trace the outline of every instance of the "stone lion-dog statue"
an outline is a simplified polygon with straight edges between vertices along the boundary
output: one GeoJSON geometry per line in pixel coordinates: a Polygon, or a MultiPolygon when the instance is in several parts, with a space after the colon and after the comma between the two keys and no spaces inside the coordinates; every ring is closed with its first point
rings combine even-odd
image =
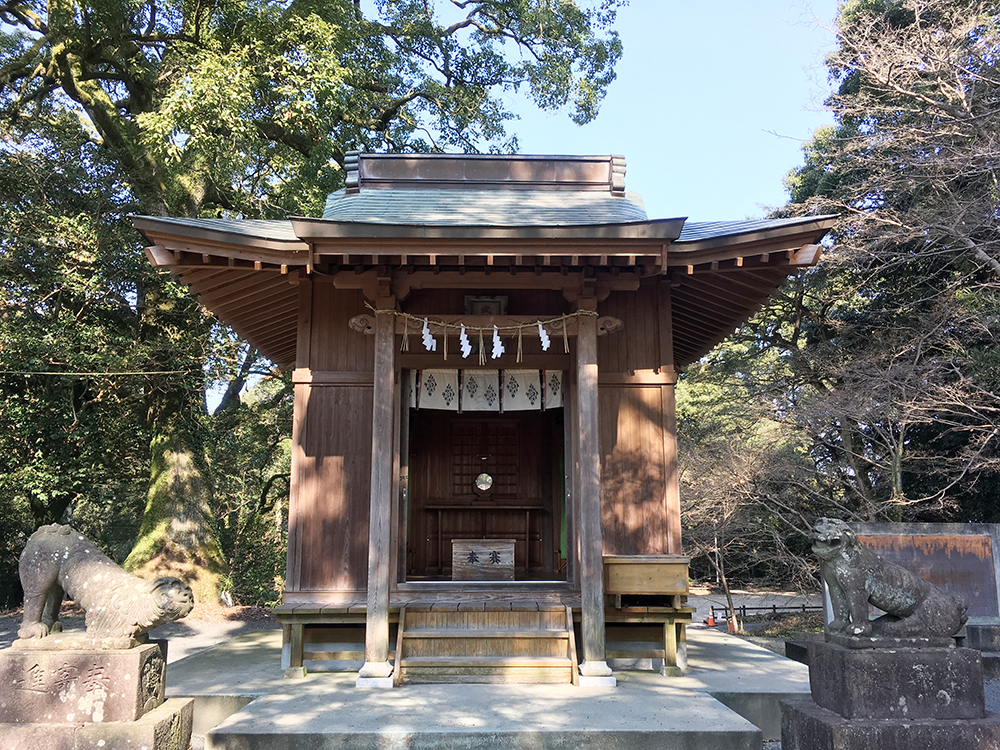
{"type": "Polygon", "coordinates": [[[934,638],[954,636],[966,622],[966,604],[959,598],[902,567],[887,561],[859,543],[856,535],[845,522],[837,519],[820,518],[811,533],[812,549],[819,557],[821,578],[828,588],[834,617],[827,627],[827,633],[864,638],[934,638]],[[869,603],[887,613],[873,620],[869,619],[869,603]]]}
{"type": "Polygon", "coordinates": [[[147,631],[162,624],[180,619],[189,614],[193,606],[192,589],[179,578],[163,577],[148,581],[127,573],[104,554],[88,539],[67,525],[52,524],[38,529],[29,539],[19,560],[19,574],[24,593],[23,619],[18,634],[19,639],[39,639],[62,630],[58,612],[65,593],[85,611],[86,638],[92,647],[127,648],[145,642],[147,631]]]}

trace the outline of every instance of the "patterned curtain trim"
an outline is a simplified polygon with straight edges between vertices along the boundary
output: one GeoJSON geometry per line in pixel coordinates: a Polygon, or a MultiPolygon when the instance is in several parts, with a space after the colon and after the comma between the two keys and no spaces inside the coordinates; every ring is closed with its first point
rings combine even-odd
{"type": "Polygon", "coordinates": [[[409,370],[408,387],[408,399],[410,407],[416,409],[431,409],[461,412],[470,411],[501,412],[532,410],[546,410],[562,408],[564,373],[560,370],[496,369],[452,370],[448,369],[409,370]]]}

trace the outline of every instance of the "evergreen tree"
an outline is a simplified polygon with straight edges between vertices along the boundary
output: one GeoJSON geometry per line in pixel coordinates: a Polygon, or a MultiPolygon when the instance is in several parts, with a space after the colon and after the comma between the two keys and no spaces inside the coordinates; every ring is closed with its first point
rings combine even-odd
{"type": "MultiPolygon", "coordinates": [[[[81,192],[85,194],[91,163],[108,165],[118,181],[110,196],[134,212],[148,215],[272,217],[319,213],[326,195],[341,186],[343,154],[352,148],[373,151],[514,149],[517,141],[506,130],[515,116],[504,104],[503,94],[523,88],[540,108],[567,108],[578,124],[594,118],[622,50],[613,28],[617,2],[486,0],[451,2],[379,0],[372,15],[363,12],[359,0],[277,2],[230,0],[191,3],[186,0],[11,0],[0,3],[0,140],[8,157],[53,150],[69,165],[80,155],[47,131],[59,122],[71,139],[97,156],[82,162],[81,192]]],[[[204,397],[213,326],[193,300],[168,279],[131,267],[115,279],[135,285],[133,343],[144,356],[142,370],[152,373],[141,385],[145,418],[140,431],[148,440],[149,481],[143,521],[127,565],[146,574],[177,573],[191,580],[200,598],[214,598],[227,567],[218,539],[209,456],[212,431],[204,397]]],[[[74,472],[73,461],[56,463],[57,472],[74,472]]],[[[53,206],[53,220],[72,206],[53,206]]],[[[115,256],[135,260],[135,247],[115,256]]],[[[55,242],[78,243],[70,233],[55,242]]],[[[103,237],[99,226],[88,237],[103,237]]]]}

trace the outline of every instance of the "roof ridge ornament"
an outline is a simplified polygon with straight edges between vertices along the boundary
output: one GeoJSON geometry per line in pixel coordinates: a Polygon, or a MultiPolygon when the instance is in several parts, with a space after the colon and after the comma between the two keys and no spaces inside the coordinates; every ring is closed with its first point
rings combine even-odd
{"type": "Polygon", "coordinates": [[[587,192],[602,192],[617,197],[625,197],[626,159],[621,155],[573,155],[405,153],[400,154],[348,151],[344,156],[345,193],[349,195],[373,189],[544,190],[587,192]]]}
{"type": "Polygon", "coordinates": [[[344,168],[346,173],[345,184],[345,189],[348,194],[354,194],[360,192],[360,163],[361,151],[350,151],[345,153],[344,162],[344,168]]]}
{"type": "Polygon", "coordinates": [[[611,184],[610,191],[612,195],[624,197],[626,192],[625,186],[626,160],[623,155],[611,155],[611,184]]]}

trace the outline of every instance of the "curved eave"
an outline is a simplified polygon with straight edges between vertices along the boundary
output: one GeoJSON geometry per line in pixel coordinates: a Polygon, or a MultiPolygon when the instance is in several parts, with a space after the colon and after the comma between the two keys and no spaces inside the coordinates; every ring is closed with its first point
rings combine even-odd
{"type": "MultiPolygon", "coordinates": [[[[837,217],[820,217],[772,222],[748,222],[750,229],[684,239],[682,218],[628,224],[518,227],[378,225],[305,219],[269,222],[247,222],[133,217],[133,222],[151,244],[145,250],[151,264],[180,278],[209,310],[276,364],[292,365],[296,355],[299,274],[311,269],[314,263],[357,269],[379,265],[443,268],[455,266],[488,271],[490,266],[552,270],[598,265],[608,271],[643,270],[639,275],[666,274],[671,278],[675,364],[682,366],[698,360],[760,309],[791,275],[818,262],[820,242],[837,217]]],[[[744,223],[732,222],[725,229],[739,229],[744,223]]]]}
{"type": "Polygon", "coordinates": [[[133,225],[143,234],[153,247],[160,246],[175,254],[174,265],[201,262],[204,254],[228,260],[263,263],[274,265],[305,265],[309,258],[309,244],[295,236],[289,221],[257,221],[206,219],[182,219],[162,217],[132,216],[133,225]],[[193,257],[183,257],[186,252],[193,257]]]}
{"type": "Polygon", "coordinates": [[[770,297],[784,285],[788,277],[816,264],[821,254],[820,242],[835,224],[835,215],[784,222],[782,226],[673,243],[670,247],[666,272],[671,280],[671,306],[675,365],[683,367],[700,359],[761,309],[770,297]]]}
{"type": "Polygon", "coordinates": [[[309,246],[292,235],[288,222],[229,222],[221,220],[177,220],[135,216],[132,222],[151,244],[144,251],[153,266],[175,276],[196,295],[200,303],[270,360],[283,367],[294,363],[296,355],[298,300],[298,268],[305,268],[309,260],[309,246]]]}

